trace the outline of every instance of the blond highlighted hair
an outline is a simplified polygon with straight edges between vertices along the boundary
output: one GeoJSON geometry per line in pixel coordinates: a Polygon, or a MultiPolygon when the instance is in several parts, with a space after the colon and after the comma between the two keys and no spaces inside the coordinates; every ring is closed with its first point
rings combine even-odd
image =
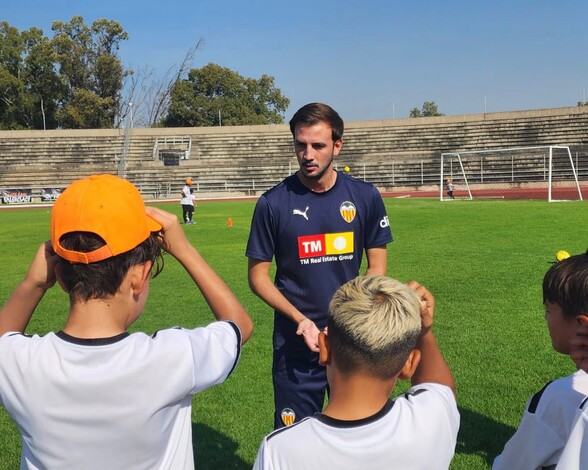
{"type": "Polygon", "coordinates": [[[344,372],[364,371],[378,378],[387,379],[398,374],[415,345],[421,329],[420,302],[417,296],[406,284],[384,276],[359,276],[340,287],[334,295],[329,305],[328,332],[333,356],[340,370],[344,372]]]}

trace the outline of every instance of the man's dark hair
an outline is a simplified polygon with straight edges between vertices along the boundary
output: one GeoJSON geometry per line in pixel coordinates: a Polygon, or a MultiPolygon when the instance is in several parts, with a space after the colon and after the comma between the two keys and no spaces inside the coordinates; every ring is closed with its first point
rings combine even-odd
{"type": "Polygon", "coordinates": [[[323,122],[328,124],[332,131],[332,140],[335,142],[342,138],[344,130],[344,125],[343,121],[337,112],[328,105],[321,103],[311,103],[304,106],[297,111],[289,122],[290,129],[293,136],[295,136],[295,129],[297,125],[312,126],[323,122]]]}
{"type": "Polygon", "coordinates": [[[565,316],[572,317],[582,314],[588,315],[588,251],[583,254],[572,256],[556,263],[548,270],[543,279],[543,303],[550,302],[558,305],[565,316]]]}
{"type": "MultiPolygon", "coordinates": [[[[163,268],[162,248],[159,242],[158,233],[154,232],[143,242],[132,250],[98,262],[88,264],[78,263],[71,263],[67,260],[61,259],[61,278],[72,300],[84,302],[93,299],[99,299],[111,297],[116,293],[129,269],[133,266],[149,261],[153,262],[151,277],[157,276],[163,268]]],[[[83,252],[91,252],[106,244],[104,240],[96,234],[85,232],[72,232],[63,236],[60,241],[62,246],[67,249],[83,252]]]]}

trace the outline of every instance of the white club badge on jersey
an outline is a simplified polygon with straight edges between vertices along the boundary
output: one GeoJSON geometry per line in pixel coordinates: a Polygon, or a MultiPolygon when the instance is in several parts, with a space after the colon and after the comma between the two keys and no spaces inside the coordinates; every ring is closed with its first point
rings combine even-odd
{"type": "Polygon", "coordinates": [[[281,419],[285,426],[289,426],[293,424],[295,420],[296,416],[294,411],[290,408],[286,408],[282,410],[281,415],[281,419]]]}

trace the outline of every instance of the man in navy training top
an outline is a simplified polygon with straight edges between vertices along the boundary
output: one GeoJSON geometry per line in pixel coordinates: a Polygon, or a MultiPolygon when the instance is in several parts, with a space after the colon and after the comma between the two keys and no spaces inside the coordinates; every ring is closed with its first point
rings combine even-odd
{"type": "Polygon", "coordinates": [[[275,310],[274,319],[273,348],[274,424],[276,429],[322,410],[327,384],[325,368],[318,363],[318,335],[326,327],[328,304],[333,294],[341,285],[358,275],[364,250],[367,258],[367,275],[385,275],[387,267],[387,245],[392,239],[388,217],[380,194],[375,187],[335,170],[332,162],[342,149],[343,121],[330,106],[320,103],[310,103],[297,110],[290,123],[299,170],[262,195],[255,208],[246,254],[249,259],[248,276],[251,290],[275,310]],[[271,280],[269,274],[271,262],[275,256],[276,266],[275,281],[271,280]]]}

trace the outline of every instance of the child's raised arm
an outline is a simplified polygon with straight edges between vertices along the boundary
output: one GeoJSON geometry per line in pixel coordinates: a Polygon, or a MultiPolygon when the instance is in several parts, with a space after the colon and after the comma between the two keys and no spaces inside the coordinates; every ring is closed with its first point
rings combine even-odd
{"type": "Polygon", "coordinates": [[[239,326],[242,336],[242,342],[245,343],[252,333],[253,327],[252,320],[232,292],[224,282],[206,262],[188,240],[176,216],[168,212],[151,207],[146,207],[147,214],[162,225],[162,240],[166,251],[176,258],[189,274],[201,292],[217,320],[229,320],[234,322],[239,326]]]}
{"type": "Polygon", "coordinates": [[[421,360],[411,380],[412,385],[416,385],[422,383],[438,383],[450,387],[454,394],[456,393],[454,380],[447,364],[444,359],[433,334],[432,328],[435,305],[435,300],[432,294],[423,286],[415,281],[411,281],[407,284],[415,291],[421,302],[421,314],[422,326],[421,333],[417,342],[416,348],[421,351],[421,360]]]}
{"type": "Polygon", "coordinates": [[[34,311],[48,289],[54,285],[56,280],[55,269],[59,257],[54,253],[50,243],[48,240],[39,247],[26,275],[19,285],[16,288],[0,312],[0,335],[10,331],[15,331],[24,332],[32,316],[34,311]]]}

